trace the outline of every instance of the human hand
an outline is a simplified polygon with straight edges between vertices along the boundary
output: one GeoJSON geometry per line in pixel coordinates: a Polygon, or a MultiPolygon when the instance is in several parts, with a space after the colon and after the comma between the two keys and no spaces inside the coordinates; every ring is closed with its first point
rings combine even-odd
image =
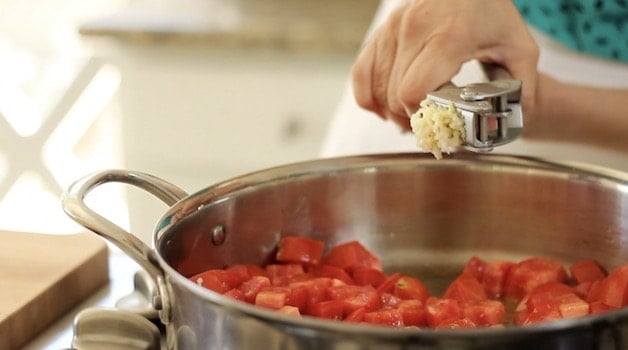
{"type": "Polygon", "coordinates": [[[464,63],[472,59],[499,64],[507,69],[513,78],[522,80],[522,102],[524,113],[533,109],[539,51],[524,22],[511,0],[417,0],[406,2],[394,10],[368,41],[359,55],[352,69],[354,94],[358,104],[386,119],[391,119],[404,129],[409,129],[409,116],[416,112],[428,92],[435,90],[452,79],[464,63]]]}

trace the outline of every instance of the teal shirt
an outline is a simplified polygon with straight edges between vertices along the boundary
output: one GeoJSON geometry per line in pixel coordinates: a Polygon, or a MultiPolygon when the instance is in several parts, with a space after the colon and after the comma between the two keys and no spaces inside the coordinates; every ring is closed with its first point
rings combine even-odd
{"type": "Polygon", "coordinates": [[[628,62],[628,0],[512,0],[528,23],[569,48],[584,53],[619,61],[628,62]]]}

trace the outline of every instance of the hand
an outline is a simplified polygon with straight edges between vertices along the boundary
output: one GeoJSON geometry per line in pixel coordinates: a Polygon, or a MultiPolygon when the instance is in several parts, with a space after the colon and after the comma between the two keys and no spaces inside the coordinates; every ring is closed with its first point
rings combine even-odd
{"type": "Polygon", "coordinates": [[[464,63],[472,59],[500,64],[505,67],[514,78],[522,80],[522,103],[525,114],[533,109],[537,75],[538,47],[517,10],[510,0],[417,0],[407,2],[392,12],[383,25],[379,27],[364,47],[353,66],[353,85],[355,97],[359,105],[374,112],[383,118],[393,120],[404,129],[409,129],[409,116],[416,112],[427,93],[450,81],[464,63]]]}

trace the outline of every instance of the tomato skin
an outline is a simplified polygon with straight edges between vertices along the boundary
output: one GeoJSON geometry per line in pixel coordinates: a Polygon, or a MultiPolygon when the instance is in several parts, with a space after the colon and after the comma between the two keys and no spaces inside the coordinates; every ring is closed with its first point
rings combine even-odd
{"type": "Polygon", "coordinates": [[[581,260],[571,265],[570,265],[569,269],[572,277],[578,284],[588,282],[592,282],[598,280],[604,279],[607,275],[607,273],[603,267],[595,260],[591,259],[587,259],[585,260],[581,260]]]}
{"type": "Polygon", "coordinates": [[[350,241],[336,246],[331,249],[324,260],[325,264],[336,266],[349,271],[357,267],[367,267],[382,270],[382,265],[380,259],[367,249],[358,241],[350,241]]]}
{"type": "Polygon", "coordinates": [[[563,265],[559,262],[544,258],[537,257],[533,257],[517,263],[511,267],[506,278],[504,286],[504,296],[521,300],[525,295],[530,293],[537,286],[550,282],[560,282],[562,283],[567,281],[567,273],[563,265]]]}
{"type": "Polygon", "coordinates": [[[477,302],[486,300],[487,296],[483,286],[474,276],[468,273],[463,273],[456,278],[449,286],[442,297],[449,299],[455,299],[463,303],[470,302],[477,302]]]}
{"type": "Polygon", "coordinates": [[[320,264],[324,248],[324,242],[305,237],[295,236],[286,236],[281,238],[278,244],[278,249],[276,255],[276,261],[284,263],[298,263],[308,265],[320,264]]]}
{"type": "Polygon", "coordinates": [[[409,276],[403,275],[398,278],[394,284],[393,293],[396,296],[402,299],[416,299],[425,302],[430,295],[428,289],[420,279],[409,276]]]}

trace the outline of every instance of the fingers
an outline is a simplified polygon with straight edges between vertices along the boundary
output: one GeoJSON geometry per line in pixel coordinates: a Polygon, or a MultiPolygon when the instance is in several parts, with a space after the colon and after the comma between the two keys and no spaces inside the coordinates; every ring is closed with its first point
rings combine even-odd
{"type": "Polygon", "coordinates": [[[383,118],[392,120],[404,129],[409,129],[409,116],[416,112],[427,93],[436,89],[451,80],[465,62],[474,58],[497,63],[506,67],[514,78],[523,80],[522,99],[524,110],[534,108],[534,96],[536,85],[538,48],[513,4],[509,1],[479,0],[472,1],[450,0],[418,0],[405,3],[394,11],[366,44],[352,68],[354,94],[358,105],[374,112],[383,118]]]}
{"type": "Polygon", "coordinates": [[[384,118],[391,118],[387,97],[391,71],[396,59],[397,47],[397,35],[399,23],[398,18],[402,13],[403,7],[400,7],[391,13],[387,21],[376,31],[371,39],[367,43],[353,65],[352,71],[354,95],[358,104],[362,107],[372,111],[384,118]]]}

